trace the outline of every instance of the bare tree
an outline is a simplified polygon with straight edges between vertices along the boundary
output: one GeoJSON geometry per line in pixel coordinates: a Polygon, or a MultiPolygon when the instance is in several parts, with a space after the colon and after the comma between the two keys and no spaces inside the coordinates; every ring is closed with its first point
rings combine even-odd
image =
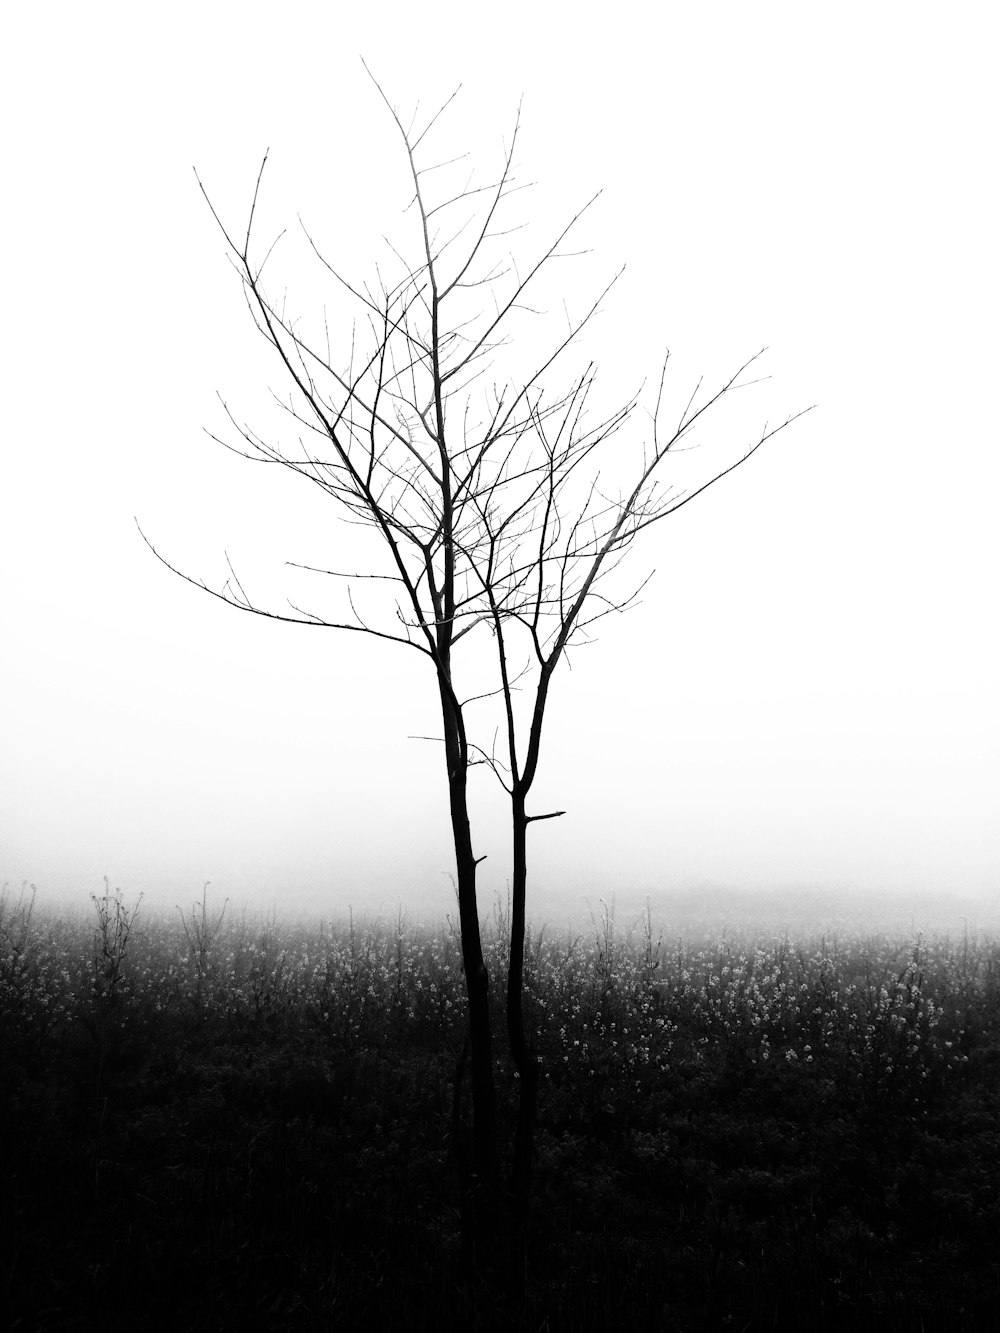
{"type": "MultiPolygon", "coordinates": [[[[376,537],[382,563],[362,570],[319,569],[342,594],[342,611],[332,617],[292,604],[280,611],[255,604],[232,568],[220,589],[184,574],[152,548],[169,569],[236,608],[282,621],[354,631],[390,641],[427,658],[438,690],[453,837],[469,1025],[466,1045],[472,1092],[472,1161],[455,1134],[463,1187],[464,1233],[470,1253],[484,1258],[498,1236],[502,1188],[488,976],[481,941],[469,803],[469,773],[477,763],[491,767],[509,799],[513,870],[510,954],[506,1004],[509,1047],[519,1078],[519,1110],[506,1194],[517,1222],[523,1220],[529,1196],[539,1065],[522,1007],[528,827],[564,812],[528,813],[552,679],[559,663],[601,617],[632,605],[637,591],[616,590],[609,578],[640,532],[674,512],[746,459],[794,418],[761,430],[736,460],[685,492],[666,484],[664,464],[719,402],[747,383],[756,355],[707,397],[696,390],[673,427],[664,425],[665,360],[654,405],[641,426],[634,421],[639,394],[609,414],[592,412],[593,364],[567,377],[560,389],[547,388],[608,291],[607,287],[515,378],[502,385],[484,380],[522,319],[547,267],[571,254],[570,239],[588,203],[521,270],[507,252],[506,205],[518,186],[514,163],[520,115],[495,181],[443,186],[462,160],[426,161],[428,138],[455,93],[421,126],[405,122],[376,83],[400,134],[412,183],[410,256],[390,246],[396,277],[361,287],[328,262],[302,226],[317,263],[355,304],[366,332],[363,350],[356,327],[342,352],[334,352],[327,329],[309,337],[264,286],[263,272],[274,245],[259,261],[251,252],[264,157],[244,235],[228,230],[198,181],[229,247],[257,327],[277,355],[288,382],[281,403],[292,424],[295,447],[267,439],[228,416],[242,443],[218,440],[246,458],[287,469],[319,488],[349,521],[365,526],[376,537]],[[493,680],[472,699],[462,694],[456,672],[456,650],[487,630],[492,639],[493,680]],[[628,424],[640,439],[631,477],[615,483],[621,460],[604,458],[608,443],[628,424]],[[485,699],[499,709],[499,732],[488,746],[470,734],[472,710],[485,699]]],[[[456,1107],[460,1102],[464,1050],[456,1080],[456,1107]]]]}

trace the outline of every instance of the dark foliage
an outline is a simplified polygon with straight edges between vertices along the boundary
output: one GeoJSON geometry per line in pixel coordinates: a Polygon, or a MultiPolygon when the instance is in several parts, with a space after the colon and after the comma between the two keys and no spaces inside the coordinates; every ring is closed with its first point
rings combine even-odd
{"type": "MultiPolygon", "coordinates": [[[[1000,1304],[1000,952],[996,945],[867,941],[659,947],[646,922],[645,939],[618,940],[607,916],[591,941],[531,942],[527,982],[543,1060],[536,1185],[522,1256],[492,1278],[462,1272],[452,1113],[453,1084],[462,1035],[460,955],[455,941],[396,925],[307,932],[236,924],[196,956],[179,930],[136,922],[127,955],[117,959],[88,924],[38,923],[5,899],[0,917],[0,997],[3,1268],[0,1286],[10,1329],[260,1329],[787,1330],[996,1329],[1000,1304]]],[[[504,1134],[512,1133],[517,1090],[510,1070],[498,1070],[504,1134]]],[[[491,973],[500,977],[502,921],[490,949],[491,973]]],[[[105,917],[114,925],[117,901],[104,896],[105,917]]]]}

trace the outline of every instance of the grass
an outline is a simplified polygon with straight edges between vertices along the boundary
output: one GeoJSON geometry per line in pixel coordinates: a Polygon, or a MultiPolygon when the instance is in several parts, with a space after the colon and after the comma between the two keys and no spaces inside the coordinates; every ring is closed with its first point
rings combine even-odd
{"type": "MultiPolygon", "coordinates": [[[[465,1026],[459,943],[450,924],[432,934],[395,920],[295,927],[239,915],[204,898],[187,914],[159,920],[105,888],[86,917],[44,918],[28,892],[0,898],[0,1093],[2,1261],[0,1292],[12,1330],[96,1330],[120,1319],[136,1330],[296,1329],[771,1330],[997,1328],[1000,1289],[1000,944],[990,939],[785,938],[664,939],[648,913],[624,936],[607,908],[580,937],[532,936],[528,953],[528,1003],[543,1060],[535,1187],[526,1261],[513,1285],[482,1288],[462,1274],[452,1141],[452,1084],[465,1026]]],[[[500,1052],[503,1048],[504,911],[486,925],[500,1052]]],[[[512,1130],[516,1086],[511,1069],[498,1065],[503,1132],[512,1130]]]]}

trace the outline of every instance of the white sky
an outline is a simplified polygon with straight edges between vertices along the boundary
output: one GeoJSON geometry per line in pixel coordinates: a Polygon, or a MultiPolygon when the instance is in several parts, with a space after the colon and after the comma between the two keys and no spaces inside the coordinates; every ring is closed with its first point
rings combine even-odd
{"type": "MultiPolygon", "coordinates": [[[[597,188],[605,191],[580,236],[594,254],[567,270],[552,327],[628,265],[582,350],[598,359],[607,401],[625,400],[672,348],[676,392],[718,381],[765,344],[770,382],[748,391],[704,443],[704,465],[749,441],[765,420],[819,405],[740,470],[635,546],[631,572],[657,571],[637,610],[614,622],[556,678],[534,808],[569,812],[532,830],[531,891],[536,915],[561,914],[615,893],[625,904],[719,889],[942,895],[995,912],[1000,884],[997,578],[997,361],[996,20],[992,6],[734,4],[617,4],[598,21],[557,5],[452,6],[428,1],[346,18],[339,4],[221,4],[24,6],[7,18],[1,94],[6,135],[4,394],[0,496],[2,671],[0,880],[36,882],[47,901],[84,901],[103,879],[164,906],[192,901],[205,881],[232,899],[333,913],[406,906],[435,920],[450,909],[452,859],[442,755],[410,735],[435,731],[434,681],[417,655],[335,631],[278,626],[226,608],[167,574],[140,542],[132,515],[175,562],[221,587],[227,552],[259,597],[284,597],[282,560],[342,558],[352,539],[328,508],[214,446],[201,429],[225,430],[217,390],[251,423],[282,378],[250,324],[237,281],[190,170],[194,163],[224,218],[241,226],[266,147],[260,243],[304,216],[331,260],[361,280],[372,274],[384,233],[406,238],[407,168],[393,126],[359,63],[363,53],[397,105],[432,107],[464,82],[440,141],[492,174],[524,93],[520,173],[540,185],[519,204],[532,226],[513,240],[526,260],[597,188]]],[[[476,837],[486,906],[507,878],[502,812],[483,778],[476,837]]],[[[289,307],[308,315],[330,293],[314,270],[290,268],[289,307]]]]}

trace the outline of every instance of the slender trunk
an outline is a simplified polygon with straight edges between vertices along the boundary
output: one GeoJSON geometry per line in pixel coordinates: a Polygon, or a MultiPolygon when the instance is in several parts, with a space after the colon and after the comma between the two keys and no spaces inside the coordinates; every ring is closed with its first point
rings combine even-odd
{"type": "Polygon", "coordinates": [[[470,1020],[470,1047],[474,1121],[473,1128],[474,1161],[476,1169],[486,1183],[495,1182],[498,1173],[496,1115],[492,1044],[489,1005],[489,979],[481,946],[476,889],[476,863],[472,851],[464,780],[456,783],[451,794],[451,806],[456,849],[460,927],[470,1020]]]}
{"type": "MultiPolygon", "coordinates": [[[[467,798],[467,764],[463,764],[456,736],[454,705],[443,690],[443,700],[451,818],[455,846],[461,940],[469,1016],[468,1052],[471,1069],[473,1135],[472,1170],[464,1169],[460,1146],[456,1140],[463,1191],[463,1247],[467,1259],[475,1265],[486,1259],[495,1245],[499,1190],[499,1171],[496,1104],[489,997],[489,979],[481,944],[476,887],[476,859],[473,852],[467,798]]],[[[465,1062],[464,1055],[455,1078],[460,1083],[465,1062]]]]}
{"type": "Polygon", "coordinates": [[[516,790],[512,798],[513,871],[512,919],[507,994],[507,1021],[510,1046],[520,1085],[511,1179],[511,1190],[516,1224],[522,1225],[526,1217],[531,1182],[539,1073],[539,1063],[534,1050],[534,1043],[526,1040],[523,1010],[523,976],[526,915],[526,833],[528,822],[525,812],[524,795],[516,790]]]}

